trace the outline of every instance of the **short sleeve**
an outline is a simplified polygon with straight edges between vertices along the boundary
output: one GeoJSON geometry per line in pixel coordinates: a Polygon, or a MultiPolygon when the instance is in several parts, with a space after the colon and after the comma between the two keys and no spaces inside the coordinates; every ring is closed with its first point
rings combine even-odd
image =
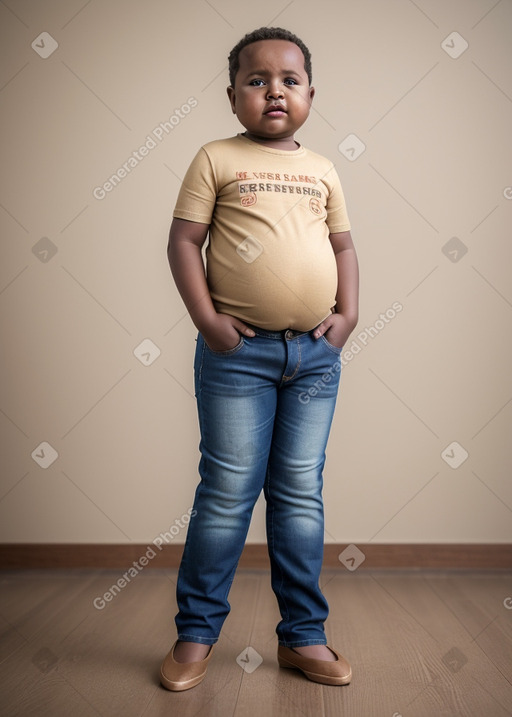
{"type": "Polygon", "coordinates": [[[203,223],[210,224],[214,210],[217,194],[215,174],[209,157],[203,146],[194,158],[187,171],[181,186],[172,217],[203,223]]]}
{"type": "Polygon", "coordinates": [[[330,192],[328,197],[326,206],[327,214],[326,222],[328,226],[330,233],[344,232],[349,231],[351,227],[346,208],[344,194],[338,174],[334,166],[328,174],[328,178],[330,187],[330,192]]]}

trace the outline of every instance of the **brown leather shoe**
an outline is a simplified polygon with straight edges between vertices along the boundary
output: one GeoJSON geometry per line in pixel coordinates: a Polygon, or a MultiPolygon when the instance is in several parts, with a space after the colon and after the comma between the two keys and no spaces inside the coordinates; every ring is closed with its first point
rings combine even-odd
{"type": "Polygon", "coordinates": [[[174,658],[174,650],[178,641],[176,641],[168,654],[165,658],[160,669],[160,679],[161,683],[166,689],[174,691],[181,691],[189,689],[199,684],[205,677],[208,663],[212,655],[213,649],[213,644],[208,654],[202,661],[190,662],[185,663],[177,662],[174,658]]]}
{"type": "Polygon", "coordinates": [[[304,657],[292,649],[278,645],[278,662],[280,667],[300,670],[310,680],[321,684],[330,685],[344,685],[350,682],[352,675],[351,667],[347,660],[340,655],[336,650],[329,648],[337,657],[337,661],[330,661],[320,660],[304,657]]]}

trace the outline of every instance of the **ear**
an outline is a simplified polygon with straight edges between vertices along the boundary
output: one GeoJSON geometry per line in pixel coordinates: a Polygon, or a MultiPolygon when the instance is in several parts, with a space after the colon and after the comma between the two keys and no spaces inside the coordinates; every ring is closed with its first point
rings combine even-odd
{"type": "Polygon", "coordinates": [[[312,85],[309,89],[309,97],[310,103],[311,103],[315,94],[315,89],[312,85]]]}
{"type": "Polygon", "coordinates": [[[236,97],[234,88],[232,86],[228,86],[227,88],[227,92],[228,96],[231,106],[233,114],[237,113],[236,112],[235,106],[236,102],[236,97]]]}

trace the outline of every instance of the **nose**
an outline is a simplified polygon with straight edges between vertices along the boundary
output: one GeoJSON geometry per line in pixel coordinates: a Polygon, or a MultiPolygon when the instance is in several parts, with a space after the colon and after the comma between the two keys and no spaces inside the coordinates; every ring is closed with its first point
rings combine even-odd
{"type": "Polygon", "coordinates": [[[267,94],[267,99],[275,99],[282,98],[284,95],[282,87],[277,80],[269,83],[267,94]]]}

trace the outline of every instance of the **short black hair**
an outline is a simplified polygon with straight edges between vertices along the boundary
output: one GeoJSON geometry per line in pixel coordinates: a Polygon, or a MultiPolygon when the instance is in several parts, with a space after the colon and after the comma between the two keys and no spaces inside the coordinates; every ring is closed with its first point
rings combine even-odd
{"type": "Polygon", "coordinates": [[[311,53],[304,43],[297,36],[285,29],[277,27],[262,27],[245,35],[231,51],[228,57],[229,67],[229,78],[231,86],[234,87],[235,82],[235,78],[240,66],[239,55],[242,49],[248,45],[261,40],[265,40],[278,39],[292,42],[300,48],[304,56],[304,68],[307,74],[310,86],[312,81],[311,53]]]}

